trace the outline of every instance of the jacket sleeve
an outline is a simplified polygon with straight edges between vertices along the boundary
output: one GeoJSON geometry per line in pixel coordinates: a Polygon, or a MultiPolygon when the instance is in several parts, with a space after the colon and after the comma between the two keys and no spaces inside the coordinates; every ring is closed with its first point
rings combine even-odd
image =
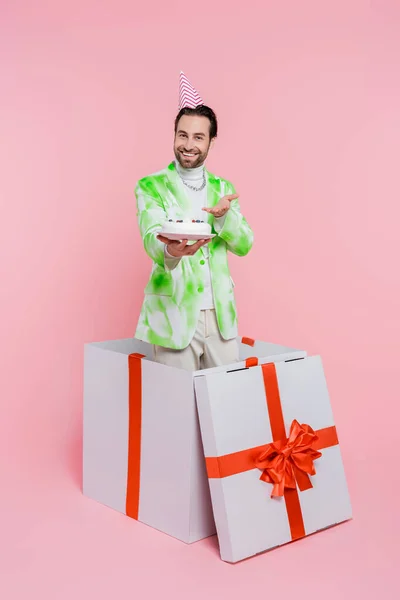
{"type": "Polygon", "coordinates": [[[141,180],[136,184],[135,193],[137,205],[137,215],[139,227],[145,250],[149,257],[160,266],[165,268],[165,244],[157,239],[156,237],[161,230],[167,217],[161,198],[159,196],[151,195],[141,187],[141,180]]]}
{"type": "MultiPolygon", "coordinates": [[[[253,245],[254,235],[252,230],[243,215],[241,214],[240,205],[237,199],[231,201],[230,207],[225,216],[222,227],[223,228],[215,227],[218,236],[222,238],[226,243],[229,250],[234,254],[240,256],[244,256],[249,252],[253,245]]],[[[225,182],[225,195],[235,194],[235,187],[229,182],[225,182]]]]}
{"type": "Polygon", "coordinates": [[[164,257],[165,265],[165,270],[170,271],[171,271],[176,268],[179,263],[181,260],[181,258],[172,256],[168,251],[167,245],[165,245],[164,257]]]}

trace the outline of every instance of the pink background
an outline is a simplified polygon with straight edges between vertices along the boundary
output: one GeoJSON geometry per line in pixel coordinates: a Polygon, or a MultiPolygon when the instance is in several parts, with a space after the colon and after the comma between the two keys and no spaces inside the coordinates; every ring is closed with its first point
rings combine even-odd
{"type": "Polygon", "coordinates": [[[399,476],[398,459],[400,300],[399,236],[400,74],[400,5],[397,0],[265,1],[187,3],[175,0],[151,2],[75,0],[51,2],[2,0],[0,19],[1,100],[0,123],[1,272],[0,595],[7,600],[36,597],[43,599],[149,597],[200,598],[286,597],[367,598],[383,594],[386,600],[398,597],[399,476]],[[220,562],[215,537],[189,547],[81,496],[82,343],[132,336],[151,262],[145,258],[137,228],[133,190],[137,178],[164,167],[172,159],[172,124],[176,113],[178,74],[182,68],[220,118],[220,138],[207,164],[211,170],[232,180],[240,191],[243,210],[255,231],[255,247],[246,259],[232,258],[242,334],[290,345],[323,355],[354,508],[354,521],[234,566],[220,562]]]}

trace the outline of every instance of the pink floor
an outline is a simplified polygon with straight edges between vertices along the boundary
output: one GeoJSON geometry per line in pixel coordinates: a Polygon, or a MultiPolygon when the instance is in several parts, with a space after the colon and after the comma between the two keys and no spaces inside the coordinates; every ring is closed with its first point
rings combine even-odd
{"type": "MultiPolygon", "coordinates": [[[[267,598],[274,594],[281,598],[295,597],[299,599],[312,597],[361,599],[383,597],[387,600],[398,598],[400,591],[397,574],[399,558],[398,473],[395,441],[386,436],[383,424],[375,430],[369,410],[357,418],[355,410],[349,409],[347,419],[338,425],[354,511],[354,520],[235,565],[220,561],[216,536],[189,546],[167,536],[83,497],[81,493],[81,444],[79,427],[60,422],[52,437],[45,436],[46,444],[38,442],[28,454],[10,456],[10,470],[2,481],[0,500],[1,527],[0,596],[7,600],[35,597],[45,600],[80,598],[107,599],[114,597],[152,598],[165,597],[201,599],[206,597],[267,598]],[[44,447],[49,443],[54,444],[54,455],[44,447]],[[65,455],[59,455],[60,440],[65,447],[65,455]]],[[[348,381],[348,402],[356,391],[364,400],[366,408],[372,406],[380,391],[366,382],[354,388],[348,381]]],[[[30,442],[29,424],[25,423],[25,437],[30,442]]]]}

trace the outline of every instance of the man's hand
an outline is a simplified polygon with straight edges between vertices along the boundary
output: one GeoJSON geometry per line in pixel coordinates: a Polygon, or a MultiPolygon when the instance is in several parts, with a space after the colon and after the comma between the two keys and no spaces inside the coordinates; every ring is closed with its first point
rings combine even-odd
{"type": "Polygon", "coordinates": [[[177,241],[171,240],[161,235],[157,235],[157,239],[166,244],[168,252],[171,256],[178,258],[185,256],[191,256],[195,254],[201,247],[210,242],[210,239],[203,240],[199,240],[195,243],[190,245],[187,244],[188,240],[177,241]]]}
{"type": "Polygon", "coordinates": [[[231,195],[227,195],[220,199],[218,203],[213,207],[209,208],[205,206],[202,210],[207,212],[218,218],[224,216],[229,209],[230,208],[230,204],[233,200],[238,198],[240,196],[237,194],[233,194],[231,195]]]}

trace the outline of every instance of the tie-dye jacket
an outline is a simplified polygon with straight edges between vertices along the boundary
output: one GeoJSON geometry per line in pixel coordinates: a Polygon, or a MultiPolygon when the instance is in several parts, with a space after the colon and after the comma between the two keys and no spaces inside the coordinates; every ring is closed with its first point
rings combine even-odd
{"type": "MultiPolygon", "coordinates": [[[[136,185],[137,213],[139,226],[145,250],[153,261],[152,273],[144,291],[144,300],[135,334],[136,338],[150,343],[174,349],[182,349],[188,346],[194,334],[199,318],[201,295],[204,289],[203,276],[205,262],[202,248],[193,256],[183,257],[175,268],[170,271],[166,266],[164,260],[165,245],[156,238],[166,219],[192,219],[191,204],[176,170],[174,161],[167,168],[140,180],[136,185]]],[[[233,290],[233,284],[229,271],[227,256],[228,250],[239,256],[245,256],[250,250],[253,243],[253,232],[241,213],[238,200],[233,200],[225,217],[222,228],[209,244],[209,259],[216,315],[222,337],[227,340],[237,336],[237,313],[233,290]]],[[[225,194],[235,194],[234,186],[228,181],[211,174],[206,170],[208,208],[214,206],[225,194]]],[[[210,223],[213,233],[217,233],[213,226],[214,216],[204,212],[205,218],[210,223]]]]}

